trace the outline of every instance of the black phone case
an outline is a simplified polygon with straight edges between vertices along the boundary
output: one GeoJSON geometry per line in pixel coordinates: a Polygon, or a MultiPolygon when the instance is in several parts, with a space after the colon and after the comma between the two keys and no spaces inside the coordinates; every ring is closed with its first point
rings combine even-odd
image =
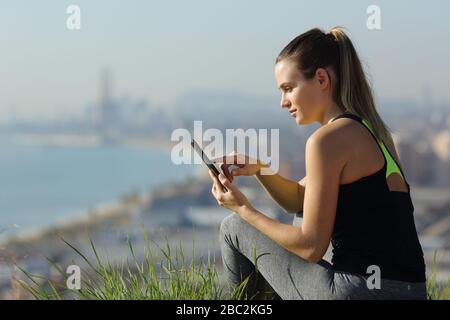
{"type": "MultiPolygon", "coordinates": [[[[202,160],[213,173],[217,178],[219,178],[218,177],[220,173],[216,167],[215,166],[206,155],[194,139],[192,139],[191,144],[191,145],[196,152],[198,153],[202,160]]],[[[225,189],[227,188],[223,186],[223,191],[226,192],[229,190],[225,189]]]]}

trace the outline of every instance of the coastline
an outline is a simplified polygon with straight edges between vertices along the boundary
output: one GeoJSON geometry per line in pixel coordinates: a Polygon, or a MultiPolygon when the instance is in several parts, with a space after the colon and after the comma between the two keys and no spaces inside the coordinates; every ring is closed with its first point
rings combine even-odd
{"type": "MultiPolygon", "coordinates": [[[[147,193],[132,194],[134,204],[130,204],[130,199],[116,199],[103,203],[99,203],[89,209],[83,210],[64,221],[42,227],[29,228],[23,231],[17,231],[10,235],[4,235],[0,234],[0,245],[4,246],[9,244],[30,243],[46,237],[51,233],[59,232],[64,233],[88,227],[93,228],[102,222],[123,219],[130,216],[135,209],[148,203],[152,197],[154,190],[147,193]]],[[[31,134],[12,134],[7,137],[7,141],[11,141],[15,144],[20,145],[27,145],[43,147],[91,147],[93,148],[110,145],[144,149],[152,149],[164,152],[170,152],[172,146],[171,143],[162,137],[130,138],[118,140],[111,143],[104,143],[99,135],[91,134],[82,135],[78,134],[33,133],[31,134]]]]}
{"type": "Polygon", "coordinates": [[[119,223],[129,221],[135,211],[144,206],[149,205],[152,200],[152,192],[146,195],[140,194],[134,194],[129,197],[101,204],[87,211],[84,211],[77,215],[63,222],[50,225],[40,228],[35,228],[19,232],[4,239],[0,240],[0,246],[5,247],[36,243],[55,235],[56,234],[76,234],[86,230],[93,229],[106,223],[119,223]]]}

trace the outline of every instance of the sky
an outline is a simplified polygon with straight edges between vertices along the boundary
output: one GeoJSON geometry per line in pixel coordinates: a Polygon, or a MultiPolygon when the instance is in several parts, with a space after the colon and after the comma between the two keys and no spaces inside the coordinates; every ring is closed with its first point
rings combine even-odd
{"type": "Polygon", "coordinates": [[[81,114],[87,104],[98,100],[100,71],[108,67],[113,77],[114,96],[128,95],[147,99],[151,104],[170,106],[180,94],[192,90],[219,90],[262,96],[274,96],[279,94],[274,76],[274,60],[282,48],[295,36],[314,27],[327,30],[336,25],[344,26],[357,49],[373,84],[377,100],[396,99],[419,100],[431,92],[435,101],[450,102],[450,40],[450,2],[446,0],[438,1],[290,1],[286,0],[270,1],[222,1],[192,0],[188,1],[50,0],[0,0],[0,121],[13,117],[56,117],[69,114],[81,114]],[[81,12],[81,30],[68,30],[65,23],[69,16],[66,12],[68,5],[79,5],[81,12]],[[366,11],[371,4],[380,7],[381,30],[368,30],[366,23],[369,15],[366,11]]]}

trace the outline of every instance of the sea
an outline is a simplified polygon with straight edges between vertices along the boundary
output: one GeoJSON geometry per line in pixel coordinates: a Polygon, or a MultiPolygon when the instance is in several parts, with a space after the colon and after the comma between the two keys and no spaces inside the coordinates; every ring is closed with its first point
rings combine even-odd
{"type": "Polygon", "coordinates": [[[122,145],[74,146],[54,146],[24,143],[19,143],[11,137],[0,137],[0,239],[19,232],[38,229],[65,222],[87,212],[92,208],[116,201],[132,192],[147,193],[159,186],[173,184],[188,178],[198,172],[198,165],[175,165],[170,159],[170,151],[160,148],[134,147],[122,145]]]}

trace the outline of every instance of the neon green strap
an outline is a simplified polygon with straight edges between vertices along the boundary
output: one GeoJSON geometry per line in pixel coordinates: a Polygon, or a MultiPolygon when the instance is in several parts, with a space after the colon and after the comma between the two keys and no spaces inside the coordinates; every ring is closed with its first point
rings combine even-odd
{"type": "MultiPolygon", "coordinates": [[[[398,173],[404,180],[404,178],[398,166],[395,161],[390,154],[385,145],[384,142],[381,141],[377,139],[377,141],[381,148],[383,152],[385,158],[387,162],[386,176],[386,180],[391,174],[395,173],[398,173]]],[[[373,134],[373,131],[370,124],[369,123],[366,119],[362,119],[363,123],[373,134]]]]}

